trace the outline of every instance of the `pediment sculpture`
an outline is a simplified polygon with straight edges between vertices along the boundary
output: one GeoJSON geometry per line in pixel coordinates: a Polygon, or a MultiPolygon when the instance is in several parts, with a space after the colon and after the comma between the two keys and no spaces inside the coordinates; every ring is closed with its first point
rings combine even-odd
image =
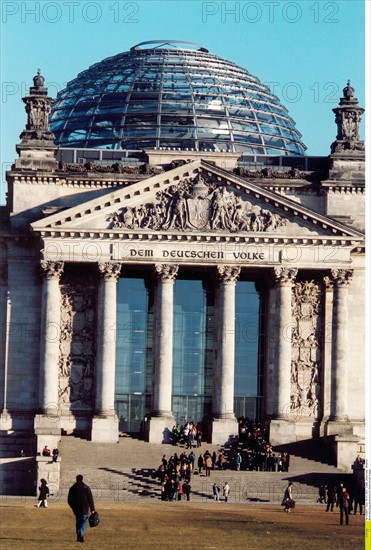
{"type": "Polygon", "coordinates": [[[194,179],[184,179],[178,184],[156,194],[156,201],[133,207],[126,207],[119,211],[109,214],[106,219],[116,228],[137,229],[193,231],[198,230],[227,230],[233,232],[249,231],[256,232],[275,231],[284,228],[288,221],[277,214],[250,203],[234,192],[229,191],[226,187],[207,182],[199,175],[194,179]]]}

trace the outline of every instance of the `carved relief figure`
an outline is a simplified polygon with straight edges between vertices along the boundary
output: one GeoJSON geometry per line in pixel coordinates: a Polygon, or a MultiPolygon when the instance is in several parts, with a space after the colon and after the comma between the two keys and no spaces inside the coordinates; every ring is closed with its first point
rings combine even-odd
{"type": "Polygon", "coordinates": [[[109,214],[106,219],[113,227],[130,229],[175,230],[215,230],[236,232],[241,231],[261,232],[282,230],[287,224],[287,220],[283,218],[278,214],[251,204],[233,191],[228,191],[226,187],[206,182],[200,175],[193,180],[187,179],[182,180],[177,186],[173,185],[169,189],[156,193],[156,202],[144,204],[137,207],[126,207],[120,211],[109,214]]]}
{"type": "Polygon", "coordinates": [[[291,411],[298,413],[302,416],[316,416],[318,412],[318,405],[320,400],[321,386],[320,337],[320,331],[322,299],[322,295],[318,284],[313,281],[296,282],[293,288],[292,311],[293,320],[292,341],[291,386],[291,411]]]}
{"type": "Polygon", "coordinates": [[[355,139],[359,139],[358,136],[356,116],[355,117],[356,113],[348,111],[344,111],[342,119],[342,132],[343,138],[350,140],[355,139]]]}
{"type": "Polygon", "coordinates": [[[83,287],[73,283],[61,285],[61,318],[59,372],[59,398],[62,406],[73,410],[79,409],[83,410],[92,408],[94,401],[94,343],[95,337],[94,333],[95,313],[95,286],[91,284],[83,287]]]}
{"type": "Polygon", "coordinates": [[[213,196],[212,206],[211,221],[211,229],[222,228],[231,228],[232,222],[229,213],[229,195],[225,187],[215,189],[213,196]]]}

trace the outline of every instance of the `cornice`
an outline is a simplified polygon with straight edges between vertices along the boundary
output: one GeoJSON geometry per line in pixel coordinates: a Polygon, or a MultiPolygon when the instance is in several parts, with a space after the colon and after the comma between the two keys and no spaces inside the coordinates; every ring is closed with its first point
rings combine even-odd
{"type": "Polygon", "coordinates": [[[134,176],[122,177],[122,175],[114,174],[105,177],[101,176],[87,177],[88,176],[81,177],[52,174],[43,175],[39,172],[37,174],[27,174],[16,172],[8,172],[8,177],[12,179],[14,184],[38,185],[39,186],[43,185],[80,188],[99,188],[120,187],[144,180],[147,176],[134,176]]]}
{"type": "Polygon", "coordinates": [[[151,242],[162,241],[165,243],[174,242],[213,243],[271,244],[317,246],[350,246],[359,252],[362,248],[363,240],[359,238],[347,237],[317,236],[313,236],[298,237],[274,234],[247,234],[202,232],[198,233],[161,232],[157,231],[111,229],[101,230],[79,229],[58,229],[58,227],[34,229],[43,239],[48,238],[57,238],[81,240],[95,239],[99,240],[120,241],[151,242]]]}

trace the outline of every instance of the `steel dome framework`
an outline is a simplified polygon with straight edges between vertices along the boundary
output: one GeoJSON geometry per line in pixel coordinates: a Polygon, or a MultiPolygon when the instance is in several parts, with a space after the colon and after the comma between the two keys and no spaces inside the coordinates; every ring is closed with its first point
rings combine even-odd
{"type": "Polygon", "coordinates": [[[59,93],[52,110],[51,119],[51,128],[56,137],[56,143],[62,147],[100,148],[130,150],[162,149],[200,151],[229,152],[266,155],[304,155],[306,147],[300,140],[301,136],[287,110],[259,79],[235,64],[209,53],[207,49],[189,42],[167,41],[140,42],[129,51],[105,59],[82,72],[59,93]]]}

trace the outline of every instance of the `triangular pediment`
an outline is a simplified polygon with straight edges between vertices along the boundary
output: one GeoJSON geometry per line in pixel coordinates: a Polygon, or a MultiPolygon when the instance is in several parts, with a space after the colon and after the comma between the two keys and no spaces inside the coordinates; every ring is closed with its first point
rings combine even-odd
{"type": "Polygon", "coordinates": [[[172,235],[175,240],[183,234],[207,234],[211,239],[229,235],[268,240],[287,239],[302,239],[318,237],[329,239],[333,238],[359,242],[363,239],[362,233],[304,207],[285,197],[254,184],[232,173],[212,165],[202,160],[197,160],[184,165],[135,183],[106,195],[83,203],[34,222],[32,228],[43,235],[85,233],[104,235],[130,233],[131,237],[152,233],[172,235]]]}

